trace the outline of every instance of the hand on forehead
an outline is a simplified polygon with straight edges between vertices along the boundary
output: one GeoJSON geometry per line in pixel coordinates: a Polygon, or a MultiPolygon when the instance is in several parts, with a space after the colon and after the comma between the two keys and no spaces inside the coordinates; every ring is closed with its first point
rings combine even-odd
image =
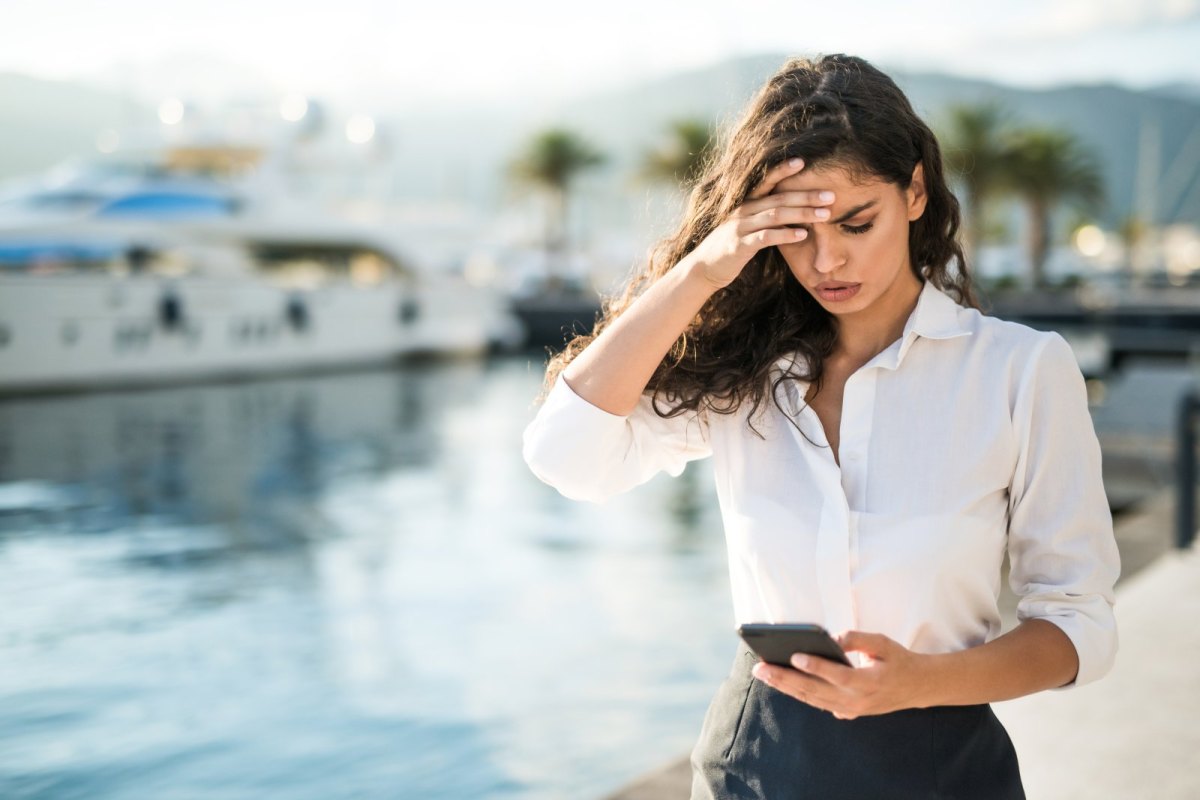
{"type": "Polygon", "coordinates": [[[878,187],[881,182],[877,179],[854,179],[848,171],[839,167],[824,167],[819,165],[814,167],[805,166],[800,172],[785,178],[776,185],[772,192],[774,194],[791,191],[828,190],[834,191],[839,202],[863,195],[878,187]]]}

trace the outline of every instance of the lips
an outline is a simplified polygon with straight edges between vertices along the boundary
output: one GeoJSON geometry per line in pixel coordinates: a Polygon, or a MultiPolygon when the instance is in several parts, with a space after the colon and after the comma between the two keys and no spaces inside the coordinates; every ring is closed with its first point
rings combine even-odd
{"type": "Polygon", "coordinates": [[[848,284],[829,281],[819,285],[816,292],[820,299],[826,302],[838,302],[847,300],[857,295],[860,288],[860,284],[848,284]]]}

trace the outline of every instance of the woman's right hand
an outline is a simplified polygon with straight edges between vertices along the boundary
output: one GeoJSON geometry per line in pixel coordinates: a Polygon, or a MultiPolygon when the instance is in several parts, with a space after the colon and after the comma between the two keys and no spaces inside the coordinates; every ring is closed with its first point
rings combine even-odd
{"type": "Polygon", "coordinates": [[[832,192],[815,190],[772,193],[776,186],[784,179],[800,172],[804,166],[802,159],[794,158],[772,167],[757,186],[749,194],[746,202],[739,206],[700,243],[689,255],[707,282],[719,290],[733,281],[756,253],[765,247],[799,242],[808,236],[808,229],[788,227],[793,224],[826,221],[830,215],[829,205],[835,200],[832,192]]]}

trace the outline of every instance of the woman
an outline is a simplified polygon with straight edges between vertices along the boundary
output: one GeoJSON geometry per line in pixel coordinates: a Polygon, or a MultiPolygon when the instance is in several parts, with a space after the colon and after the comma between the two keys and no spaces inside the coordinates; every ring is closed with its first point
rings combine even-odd
{"type": "Polygon", "coordinates": [[[534,473],[568,497],[599,502],[665,471],[678,476],[690,460],[711,456],[727,539],[735,622],[807,622],[835,631],[856,666],[797,655],[792,668],[770,667],[740,644],[730,674],[711,701],[694,752],[692,798],[1024,798],[1015,750],[989,703],[1045,690],[1063,690],[1093,682],[1110,670],[1117,648],[1113,589],[1120,567],[1082,375],[1063,337],[981,314],[959,243],[959,205],[947,187],[937,140],[892,80],[862,59],[834,54],[817,60],[791,59],[767,81],[695,187],[682,226],[654,250],[647,269],[605,310],[592,335],[575,338],[548,366],[545,401],[524,433],[524,457],[534,473]],[[1005,552],[1020,625],[1002,636],[997,601],[1005,552]]]}

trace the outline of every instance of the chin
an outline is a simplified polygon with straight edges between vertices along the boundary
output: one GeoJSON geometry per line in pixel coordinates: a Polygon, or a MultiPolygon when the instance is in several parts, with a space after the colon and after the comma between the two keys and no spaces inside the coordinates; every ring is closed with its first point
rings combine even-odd
{"type": "Polygon", "coordinates": [[[866,308],[874,301],[873,297],[864,296],[862,288],[857,295],[847,300],[839,302],[826,302],[816,295],[812,295],[817,302],[827,311],[835,315],[843,315],[860,311],[866,308]]]}

